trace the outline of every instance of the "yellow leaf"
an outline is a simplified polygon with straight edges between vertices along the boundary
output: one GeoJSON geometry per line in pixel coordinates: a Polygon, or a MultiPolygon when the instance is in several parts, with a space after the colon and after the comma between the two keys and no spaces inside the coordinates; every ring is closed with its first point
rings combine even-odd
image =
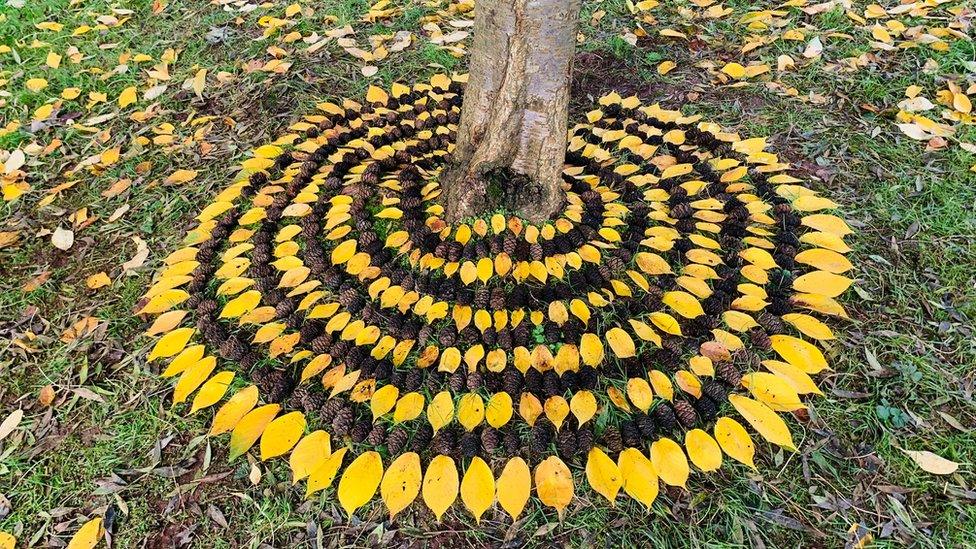
{"type": "Polygon", "coordinates": [[[381,496],[389,511],[391,521],[401,511],[410,505],[416,498],[419,493],[422,479],[422,473],[419,454],[413,452],[409,452],[401,455],[391,463],[383,477],[380,487],[381,496]]]}
{"type": "Polygon", "coordinates": [[[661,302],[670,307],[680,315],[686,318],[695,318],[704,314],[703,308],[697,298],[689,293],[681,291],[671,291],[664,294],[661,302]]]}
{"type": "Polygon", "coordinates": [[[476,456],[472,460],[465,473],[460,486],[460,493],[462,501],[467,509],[474,515],[476,522],[480,523],[480,518],[493,504],[495,497],[495,483],[491,469],[481,458],[476,456]]]}
{"type": "Polygon", "coordinates": [[[570,412],[570,408],[568,403],[562,396],[554,395],[545,401],[544,408],[547,418],[553,423],[557,430],[559,430],[563,422],[570,412]]]}
{"type": "Polygon", "coordinates": [[[458,420],[467,431],[471,431],[479,425],[484,420],[485,414],[485,410],[484,403],[480,395],[473,393],[466,393],[459,399],[457,411],[458,420]]]}
{"type": "Polygon", "coordinates": [[[137,100],[137,90],[135,86],[131,86],[124,89],[118,98],[118,104],[120,108],[124,108],[136,102],[137,100]]]}
{"type": "Polygon", "coordinates": [[[198,97],[202,98],[202,92],[205,87],[205,81],[207,73],[207,69],[199,69],[192,79],[190,87],[198,97]]]}
{"type": "Polygon", "coordinates": [[[615,499],[623,483],[621,473],[617,465],[601,450],[594,446],[589,452],[585,470],[587,481],[594,490],[609,500],[613,507],[615,504],[615,499]]]}
{"type": "Polygon", "coordinates": [[[597,410],[597,402],[595,397],[591,391],[577,391],[572,397],[570,401],[570,410],[576,418],[579,425],[583,425],[588,421],[593,418],[597,410]]]}
{"type": "Polygon", "coordinates": [[[366,101],[370,103],[378,103],[384,105],[388,102],[389,97],[386,91],[381,88],[371,85],[368,89],[366,95],[366,101]]]}
{"type": "Polygon", "coordinates": [[[223,308],[219,316],[221,318],[237,318],[251,311],[260,303],[261,297],[261,293],[256,290],[250,290],[242,294],[227,302],[223,308]]]}
{"type": "Polygon", "coordinates": [[[213,436],[228,432],[235,428],[241,419],[254,408],[258,400],[259,392],[256,386],[250,385],[233,395],[216,413],[210,430],[209,435],[213,436]]]}
{"type": "Polygon", "coordinates": [[[635,448],[628,448],[619,453],[618,460],[618,467],[623,483],[622,487],[627,494],[649,508],[659,493],[658,477],[650,460],[639,450],[635,448]]]}
{"type": "Polygon", "coordinates": [[[571,313],[578,317],[583,324],[587,325],[591,315],[588,307],[581,299],[573,299],[570,303],[569,309],[571,313]]]}
{"type": "Polygon", "coordinates": [[[654,394],[650,385],[644,378],[630,378],[627,383],[627,395],[633,405],[646,414],[652,403],[654,394]]]}
{"type": "Polygon", "coordinates": [[[529,392],[523,392],[520,398],[520,404],[519,413],[529,426],[533,426],[538,417],[543,413],[543,405],[536,396],[529,392]]]}
{"type": "Polygon", "coordinates": [[[678,370],[675,374],[675,382],[682,391],[695,397],[696,399],[701,397],[701,381],[693,374],[685,370],[678,370]]]}
{"type": "Polygon", "coordinates": [[[348,447],[341,447],[330,455],[322,464],[309,475],[306,491],[306,498],[321,490],[328,488],[332,483],[342,464],[344,457],[348,450],[348,447]]]}
{"type": "Polygon", "coordinates": [[[835,337],[831,329],[825,324],[812,316],[800,313],[783,314],[781,318],[792,325],[803,334],[819,341],[833,340],[835,337]]]}
{"type": "Polygon", "coordinates": [[[234,378],[234,372],[221,372],[206,381],[193,399],[193,403],[190,407],[191,414],[197,411],[214,405],[220,402],[234,378]]]}
{"type": "Polygon", "coordinates": [[[466,261],[460,266],[459,275],[463,284],[468,285],[472,284],[477,278],[478,274],[476,265],[470,261],[466,261]]]}
{"type": "Polygon", "coordinates": [[[423,412],[425,401],[423,395],[417,392],[412,392],[406,394],[397,401],[393,416],[394,422],[399,423],[412,420],[418,417],[423,412]]]}
{"type": "Polygon", "coordinates": [[[439,523],[444,513],[456,500],[459,488],[459,480],[455,462],[451,457],[443,455],[437,455],[430,461],[423,480],[422,495],[424,502],[432,511],[439,523]]]}
{"type": "Polygon", "coordinates": [[[91,549],[95,547],[104,535],[105,531],[102,525],[102,517],[97,517],[86,522],[72,537],[68,544],[68,549],[91,549]]]}
{"type": "Polygon", "coordinates": [[[586,333],[582,335],[580,346],[580,354],[584,364],[591,366],[598,366],[603,362],[604,356],[604,352],[603,343],[597,335],[590,333],[586,333]]]}
{"type": "Polygon", "coordinates": [[[820,349],[806,341],[788,335],[772,335],[770,339],[774,350],[787,362],[808,374],[815,374],[828,368],[826,360],[820,349]]]}
{"type": "Polygon", "coordinates": [[[625,331],[617,326],[609,330],[606,334],[607,341],[614,353],[619,358],[627,358],[636,356],[636,347],[630,335],[625,331]]]}
{"type": "Polygon", "coordinates": [[[181,352],[186,346],[189,340],[195,332],[195,328],[186,327],[171,331],[159,339],[147,357],[147,361],[152,361],[158,358],[165,358],[173,356],[181,352]]]}
{"type": "Polygon", "coordinates": [[[680,325],[674,317],[666,313],[658,311],[650,314],[649,318],[656,327],[668,334],[680,336],[682,335],[680,325]]]}
{"type": "Polygon", "coordinates": [[[553,301],[549,304],[548,311],[548,316],[551,321],[560,326],[562,326],[568,319],[569,312],[565,306],[561,301],[553,301]]]}
{"type": "Polygon", "coordinates": [[[334,265],[343,264],[350,260],[356,253],[357,240],[349,239],[336,246],[331,253],[331,261],[334,265]]]}
{"type": "Polygon", "coordinates": [[[823,394],[816,385],[809,375],[798,368],[788,363],[774,360],[765,360],[761,362],[768,370],[781,378],[785,381],[799,394],[823,394]]]}
{"type": "Polygon", "coordinates": [[[754,460],[755,448],[750,436],[742,425],[733,419],[726,417],[721,417],[715,422],[714,431],[715,438],[725,454],[742,463],[754,469],[755,469],[754,460]]]}
{"type": "Polygon", "coordinates": [[[45,63],[49,67],[56,70],[59,66],[62,59],[62,56],[52,51],[47,54],[45,63]]]}
{"type": "Polygon", "coordinates": [[[374,392],[370,401],[370,407],[374,421],[392,410],[396,403],[399,396],[399,389],[393,385],[385,385],[374,392]]]}
{"type": "Polygon", "coordinates": [[[531,476],[529,468],[525,461],[519,457],[514,457],[508,461],[498,479],[497,499],[500,505],[510,516],[514,523],[522,512],[529,498],[531,489],[531,476]]]}
{"type": "Polygon", "coordinates": [[[853,282],[852,279],[825,271],[814,271],[796,278],[793,282],[793,288],[801,292],[815,294],[833,298],[838,296],[845,292],[853,282]]]}
{"type": "Polygon", "coordinates": [[[571,472],[562,460],[555,456],[550,456],[536,467],[534,477],[538,497],[542,503],[557,510],[561,521],[565,510],[573,498],[574,492],[574,486],[571,472]]]}
{"type": "Polygon", "coordinates": [[[34,92],[38,92],[44,89],[48,86],[48,80],[41,78],[29,78],[25,83],[25,87],[30,91],[34,92]]]}
{"type": "Polygon", "coordinates": [[[849,260],[843,255],[835,251],[819,248],[814,248],[799,253],[794,258],[796,262],[812,266],[816,269],[830,273],[837,274],[841,274],[851,270],[853,266],[849,260]]]}
{"type": "Polygon", "coordinates": [[[181,403],[209,377],[216,365],[216,357],[210,356],[202,359],[184,370],[174,389],[173,398],[173,405],[181,403]]]}
{"type": "Polygon", "coordinates": [[[260,443],[261,459],[266,460],[285,454],[301,439],[307,424],[304,414],[294,411],[279,417],[270,422],[262,434],[260,443]]]}
{"type": "Polygon", "coordinates": [[[733,406],[750,424],[754,429],[768,441],[793,451],[796,450],[790,431],[784,420],[775,412],[763,403],[741,395],[733,394],[729,396],[729,401],[733,406]]]}
{"type": "Polygon", "coordinates": [[[280,410],[280,404],[268,404],[256,408],[248,412],[238,421],[231,434],[229,449],[228,461],[232,461],[247,451],[258,439],[280,410]]]}
{"type": "Polygon", "coordinates": [[[735,79],[740,79],[745,76],[746,70],[742,65],[738,63],[733,62],[725,65],[720,71],[735,79]]]}
{"type": "Polygon", "coordinates": [[[685,440],[685,445],[689,457],[692,463],[701,470],[705,472],[713,471],[720,468],[722,461],[722,452],[717,442],[706,432],[700,429],[694,429],[686,433],[685,440]]]}
{"type": "Polygon", "coordinates": [[[292,472],[292,485],[305,478],[324,464],[331,454],[331,437],[328,432],[321,430],[316,430],[302,438],[294,447],[289,458],[289,465],[292,472]]]}
{"type": "Polygon", "coordinates": [[[197,177],[198,173],[196,170],[178,169],[165,178],[164,184],[169,185],[177,185],[186,183],[192,181],[197,177]]]}
{"type": "Polygon", "coordinates": [[[479,260],[477,267],[477,277],[482,283],[486,283],[491,277],[493,273],[493,263],[491,259],[487,258],[483,258],[479,260]]]}
{"type": "Polygon", "coordinates": [[[751,372],[742,377],[742,383],[752,394],[755,398],[768,406],[775,411],[793,411],[807,408],[801,402],[797,393],[787,381],[774,374],[763,372],[751,372]]]}
{"type": "Polygon", "coordinates": [[[430,403],[427,408],[427,417],[435,433],[453,420],[454,414],[454,406],[451,394],[447,391],[442,391],[431,399],[430,403]]]}
{"type": "Polygon", "coordinates": [[[514,413],[512,396],[505,392],[499,392],[492,395],[486,406],[485,413],[485,417],[488,424],[497,429],[507,424],[510,420],[514,413]]]}
{"type": "Polygon", "coordinates": [[[350,518],[355,510],[368,502],[372,498],[380,484],[383,474],[382,458],[378,452],[368,451],[357,457],[344,471],[337,490],[337,496],[340,503],[350,518]]]}
{"type": "Polygon", "coordinates": [[[673,486],[685,487],[690,471],[686,456],[680,445],[669,438],[660,438],[651,445],[650,457],[655,470],[664,483],[673,486]]]}
{"type": "Polygon", "coordinates": [[[111,280],[104,271],[87,277],[86,282],[86,286],[91,289],[97,289],[111,284],[111,280]]]}

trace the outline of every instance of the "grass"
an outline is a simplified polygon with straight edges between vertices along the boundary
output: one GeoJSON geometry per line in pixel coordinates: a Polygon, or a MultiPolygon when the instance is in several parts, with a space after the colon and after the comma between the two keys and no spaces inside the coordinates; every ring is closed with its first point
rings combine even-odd
{"type": "MultiPolygon", "coordinates": [[[[536,502],[515,528],[491,512],[479,527],[456,505],[438,525],[426,511],[409,510],[391,526],[377,503],[362,509],[350,524],[328,490],[305,502],[282,462],[254,463],[264,478],[253,485],[251,464],[242,459],[226,465],[225,442],[195,438],[208,424],[204,413],[186,418],[168,411],[168,390],[144,361],[143,321],[131,315],[161,259],[177,247],[190,219],[230,179],[228,170],[251,148],[272,140],[321,100],[361,96],[370,82],[416,81],[442,70],[462,70],[467,63],[420,37],[420,27],[445,6],[394,2],[407,10],[379,24],[360,22],[368,2],[332,0],[309,6],[294,28],[306,35],[350,23],[362,48],[367,35],[408,30],[418,34],[412,46],[377,63],[379,71],[372,79],[362,77],[360,64],[333,43],[307,55],[307,44],[262,40],[261,16],[283,17],[287,3],[269,3],[247,13],[203,3],[173,1],[157,14],[151,1],[126,2],[128,22],[72,37],[73,30],[113,14],[111,2],[0,1],[0,43],[13,51],[0,54],[0,128],[17,119],[22,126],[0,137],[0,150],[62,140],[63,146],[27,167],[31,190],[15,201],[0,203],[0,231],[20,232],[20,243],[0,250],[0,417],[19,407],[28,413],[21,428],[0,443],[0,530],[14,532],[23,544],[63,543],[87,517],[114,509],[116,547],[167,546],[187,538],[195,546],[292,546],[320,538],[338,546],[382,543],[662,546],[841,546],[851,540],[851,525],[860,525],[874,535],[873,545],[963,546],[973,543],[976,515],[971,489],[963,476],[936,477],[919,469],[900,449],[929,449],[972,470],[976,440],[967,426],[974,424],[972,319],[976,317],[974,156],[955,145],[929,152],[893,127],[893,117],[908,85],[918,84],[931,99],[947,79],[972,80],[973,42],[955,39],[944,53],[925,47],[879,54],[879,62],[856,70],[838,70],[838,60],[872,51],[868,32],[837,9],[813,17],[790,9],[784,28],[814,27],[806,36],[846,33],[854,39],[827,39],[824,58],[782,75],[775,74],[776,57],[787,54],[800,61],[804,43],[779,40],[744,57],[738,51],[751,34],[737,20],[758,6],[732,1],[733,15],[691,27],[686,16],[691,3],[666,1],[651,11],[657,23],[640,23],[651,35],[632,46],[620,35],[637,27],[624,2],[585,3],[579,50],[598,53],[613,70],[595,76],[656,93],[650,96],[751,135],[765,135],[842,208],[859,233],[852,240],[858,283],[846,301],[854,319],[836,329],[842,339],[831,349],[833,369],[820,384],[827,396],[811,402],[811,422],[795,427],[802,452],[789,455],[764,447],[758,472],[731,465],[712,475],[693,475],[687,491],[667,490],[649,512],[625,497],[610,509],[579,483],[579,497],[562,524],[536,502]],[[214,117],[204,153],[199,140],[171,150],[152,145],[104,170],[80,170],[75,185],[43,207],[37,205],[73,165],[113,145],[129,152],[135,135],[154,136],[151,128],[168,121],[181,143],[198,129],[186,123],[190,114],[214,117]],[[61,106],[82,121],[119,111],[114,99],[128,85],[139,85],[140,101],[93,129],[57,125],[31,129],[31,112],[67,87],[81,87],[83,94],[61,106]],[[741,88],[720,87],[700,63],[769,62],[775,79],[799,91],[800,100],[770,90],[759,77],[741,88]],[[142,97],[147,73],[170,49],[179,53],[153,119],[140,123],[129,116],[150,106],[142,97]],[[66,218],[83,207],[98,221],[76,231],[76,242],[69,252],[56,251],[43,231],[71,225],[66,218]],[[88,315],[99,318],[104,328],[69,345],[58,339],[67,326],[88,315]],[[292,67],[282,75],[253,70],[271,59],[267,47],[289,48],[292,67]],[[146,241],[151,252],[146,265],[124,275],[119,266],[135,254],[134,235],[146,241]],[[193,183],[171,188],[160,181],[177,167],[200,171],[193,183]],[[180,88],[201,67],[210,71],[202,99],[180,88]],[[699,44],[662,39],[657,29],[699,30],[699,44]],[[107,271],[113,285],[96,291],[85,287],[86,276],[107,271]],[[134,180],[129,191],[110,199],[101,195],[122,176],[134,180]],[[51,384],[57,395],[50,409],[37,404],[38,392],[51,384]],[[125,53],[150,55],[152,60],[116,69],[125,53]],[[23,83],[32,76],[48,79],[48,89],[29,93],[23,83]],[[48,50],[64,54],[60,69],[44,67],[48,50]],[[679,67],[663,77],[655,69],[662,60],[675,60],[679,67]],[[224,40],[212,43],[203,37],[212,29],[229,28],[224,40]],[[65,24],[62,32],[43,31],[34,26],[45,20],[65,24]],[[88,92],[106,93],[107,102],[87,108],[88,92]],[[44,271],[49,278],[32,292],[22,288],[44,271]],[[123,204],[131,208],[115,222],[105,220],[123,204]],[[65,54],[72,45],[83,56],[77,65],[65,54]],[[826,97],[824,102],[803,101],[812,93],[826,97]]],[[[958,139],[976,141],[976,129],[962,127],[958,139]]],[[[932,19],[906,18],[906,24],[945,25],[932,19]]]]}

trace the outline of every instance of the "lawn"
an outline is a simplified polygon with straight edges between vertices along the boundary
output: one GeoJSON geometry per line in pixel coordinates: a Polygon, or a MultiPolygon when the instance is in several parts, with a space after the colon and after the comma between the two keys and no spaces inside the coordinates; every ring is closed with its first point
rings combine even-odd
{"type": "Polygon", "coordinates": [[[230,182],[250,150],[273,141],[320,102],[362,98],[369,86],[425,81],[435,74],[465,71],[472,2],[329,0],[321,2],[0,0],[0,421],[14,429],[0,428],[0,531],[11,532],[23,546],[63,546],[88,519],[102,516],[114,547],[258,547],[399,545],[812,546],[966,546],[976,542],[976,490],[971,486],[976,447],[976,336],[976,119],[966,97],[976,97],[975,11],[969,2],[768,2],[660,0],[584,2],[573,88],[572,119],[581,121],[599,96],[611,91],[704,117],[745,136],[762,136],[818,191],[836,202],[855,233],[848,238],[856,283],[842,299],[852,318],[832,325],[839,339],[827,347],[832,369],[818,379],[825,396],[809,400],[809,421],[792,423],[798,453],[762,445],[758,470],[728,466],[709,474],[693,473],[686,489],[665,489],[650,510],[623,496],[611,507],[577,478],[577,496],[562,520],[536,501],[515,525],[501,512],[489,511],[479,524],[457,504],[437,523],[429,512],[410,509],[391,523],[377,501],[347,519],[329,488],[306,501],[283,460],[262,462],[251,456],[227,464],[226,440],[205,437],[211,414],[170,410],[171,383],[159,380],[159,362],[147,362],[146,320],[135,314],[163,259],[178,247],[197,213],[230,182]],[[942,476],[925,471],[905,453],[924,449],[959,464],[958,472],[942,476]]]}

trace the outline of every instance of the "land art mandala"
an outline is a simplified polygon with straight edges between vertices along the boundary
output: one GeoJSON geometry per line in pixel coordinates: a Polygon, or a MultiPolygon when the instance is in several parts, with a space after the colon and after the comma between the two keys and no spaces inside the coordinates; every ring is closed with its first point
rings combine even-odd
{"type": "Polygon", "coordinates": [[[820,346],[835,336],[821,318],[847,315],[835,299],[850,286],[846,222],[826,211],[837,206],[801,184],[761,139],[743,139],[712,124],[611,93],[570,132],[564,182],[566,205],[555,218],[539,226],[496,212],[452,226],[443,220],[438,175],[453,147],[465,77],[440,75],[427,84],[368,90],[365,103],[322,104],[274,143],[255,149],[231,185],[200,213],[182,248],[170,254],[140,312],[157,316],[148,333],[158,338],[148,359],[166,359],[161,375],[176,379],[172,401],[192,412],[218,405],[209,435],[228,434],[231,461],[256,446],[261,460],[287,455],[294,481],[306,480],[309,496],[334,484],[338,502],[351,514],[379,494],[393,517],[419,498],[439,518],[457,500],[478,519],[495,504],[516,519],[532,497],[562,513],[579,490],[592,489],[613,502],[620,491],[650,506],[662,483],[683,487],[693,467],[706,473],[734,460],[752,468],[757,440],[793,450],[789,413],[803,417],[801,396],[820,393],[811,376],[829,367],[820,346]]]}

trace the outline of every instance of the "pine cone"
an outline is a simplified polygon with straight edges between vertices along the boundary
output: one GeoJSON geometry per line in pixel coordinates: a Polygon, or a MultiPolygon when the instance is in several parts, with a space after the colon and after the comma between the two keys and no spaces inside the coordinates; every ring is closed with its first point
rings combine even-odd
{"type": "Polygon", "coordinates": [[[381,423],[375,423],[366,438],[366,442],[371,446],[375,448],[384,445],[386,441],[386,427],[381,423]]]}
{"type": "Polygon", "coordinates": [[[478,435],[473,432],[465,432],[461,437],[458,445],[461,453],[462,457],[470,459],[479,454],[480,450],[480,439],[478,435]]]}
{"type": "Polygon", "coordinates": [[[703,395],[702,398],[697,399],[692,403],[698,415],[705,421],[712,421],[717,415],[718,409],[714,401],[712,401],[710,397],[703,395]]]}
{"type": "Polygon", "coordinates": [[[511,257],[515,254],[517,246],[517,241],[515,235],[507,231],[504,235],[503,243],[502,247],[505,253],[511,257]]]}
{"type": "Polygon", "coordinates": [[[552,443],[555,432],[553,425],[547,418],[539,418],[531,429],[530,438],[530,448],[533,453],[537,455],[542,455],[548,450],[548,446],[552,443]]]}
{"type": "Polygon", "coordinates": [[[491,291],[490,305],[491,309],[496,310],[504,310],[506,307],[506,296],[504,288],[500,287],[496,287],[491,291]]]}
{"type": "Polygon", "coordinates": [[[582,427],[577,432],[576,442],[577,446],[577,450],[581,456],[587,455],[594,445],[594,435],[592,430],[587,427],[582,427]]]}
{"type": "Polygon", "coordinates": [[[718,377],[731,386],[735,387],[739,385],[741,381],[741,374],[733,363],[728,361],[724,361],[722,362],[718,362],[715,367],[718,377]]]}
{"type": "Polygon", "coordinates": [[[502,375],[503,377],[503,381],[502,386],[504,391],[514,398],[522,392],[523,378],[522,374],[515,368],[510,367],[505,369],[502,375]]]}
{"type": "Polygon", "coordinates": [[[247,350],[247,348],[237,336],[229,336],[220,346],[220,353],[222,357],[229,360],[238,361],[243,357],[247,350]]]}
{"type": "Polygon", "coordinates": [[[449,426],[441,430],[433,437],[432,444],[432,448],[435,453],[443,455],[451,456],[455,454],[457,449],[457,438],[453,429],[449,426]]]}
{"type": "Polygon", "coordinates": [[[680,203],[671,208],[671,217],[678,219],[690,218],[694,213],[694,208],[690,204],[686,203],[680,203]]]}
{"type": "Polygon", "coordinates": [[[637,415],[635,422],[643,439],[650,440],[654,438],[656,428],[653,420],[646,414],[641,413],[637,415]]]}
{"type": "Polygon", "coordinates": [[[466,385],[469,391],[476,391],[482,388],[484,382],[482,373],[478,371],[474,371],[467,373],[466,381],[466,385]]]}
{"type": "Polygon", "coordinates": [[[349,435],[353,425],[354,419],[354,413],[351,407],[346,406],[340,409],[336,414],[331,424],[332,429],[331,429],[333,436],[342,437],[349,435]]]}
{"type": "Polygon", "coordinates": [[[562,387],[559,376],[554,369],[549,369],[543,375],[543,392],[546,398],[562,394],[562,387]]]}
{"type": "Polygon", "coordinates": [[[759,325],[768,333],[779,334],[785,332],[785,327],[783,323],[779,318],[768,312],[762,311],[757,315],[756,320],[759,325]]]}
{"type": "Polygon", "coordinates": [[[614,427],[607,427],[604,431],[602,436],[603,444],[609,453],[616,454],[623,450],[623,443],[620,432],[614,427]]]}
{"type": "Polygon", "coordinates": [[[430,446],[431,441],[434,435],[432,426],[428,423],[422,423],[415,432],[410,445],[412,451],[419,454],[425,452],[430,446]]]}
{"type": "Polygon", "coordinates": [[[342,409],[344,405],[342,400],[335,398],[326,400],[320,411],[320,418],[323,422],[330,423],[336,416],[338,412],[342,409]]]}
{"type": "Polygon", "coordinates": [[[455,395],[460,394],[466,389],[466,375],[463,369],[460,368],[451,374],[448,384],[451,390],[455,395]]]}
{"type": "Polygon", "coordinates": [[[408,434],[402,426],[396,426],[389,434],[386,440],[387,451],[392,457],[403,452],[408,440],[408,434]]]}
{"type": "Polygon", "coordinates": [[[702,393],[708,397],[717,405],[724,403],[727,398],[727,394],[725,389],[720,382],[712,380],[706,380],[702,385],[702,393]]]}
{"type": "Polygon", "coordinates": [[[673,404],[677,418],[682,425],[689,429],[694,427],[697,421],[697,414],[696,414],[693,406],[688,402],[684,400],[675,400],[673,404]]]}
{"type": "Polygon", "coordinates": [[[518,455],[522,452],[523,445],[522,440],[518,433],[513,429],[509,428],[504,434],[502,443],[505,449],[506,454],[511,457],[518,455]]]}
{"type": "Polygon", "coordinates": [[[484,449],[485,453],[490,455],[499,447],[500,441],[500,436],[497,430],[489,426],[485,426],[482,430],[480,435],[481,441],[481,445],[484,449]]]}
{"type": "Polygon", "coordinates": [[[661,432],[666,433],[674,431],[678,426],[678,422],[673,409],[670,404],[663,402],[655,408],[652,413],[656,426],[659,427],[661,432]]]}
{"type": "Polygon", "coordinates": [[[418,369],[412,369],[407,371],[406,375],[403,381],[403,384],[401,388],[404,392],[413,392],[418,390],[423,382],[423,372],[418,369]]]}
{"type": "Polygon", "coordinates": [[[764,351],[770,351],[772,348],[771,340],[766,331],[760,328],[754,328],[748,332],[752,345],[764,351]]]}
{"type": "Polygon", "coordinates": [[[639,448],[641,445],[642,439],[640,431],[635,421],[629,420],[622,423],[620,431],[623,445],[629,448],[639,448]]]}
{"type": "Polygon", "coordinates": [[[351,440],[355,443],[362,443],[369,435],[372,429],[372,425],[370,421],[366,419],[361,419],[355,423],[350,433],[351,440]]]}
{"type": "Polygon", "coordinates": [[[569,460],[575,457],[577,450],[577,438],[575,430],[565,427],[558,433],[556,445],[559,456],[563,458],[563,460],[569,460]]]}

